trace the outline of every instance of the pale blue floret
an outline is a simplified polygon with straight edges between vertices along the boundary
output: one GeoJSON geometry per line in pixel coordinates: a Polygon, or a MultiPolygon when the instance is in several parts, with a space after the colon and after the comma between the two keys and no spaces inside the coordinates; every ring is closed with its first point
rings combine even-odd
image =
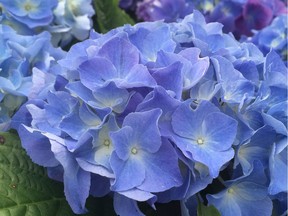
{"type": "Polygon", "coordinates": [[[252,169],[248,176],[244,177],[240,177],[236,179],[224,182],[226,187],[225,189],[220,192],[216,194],[211,195],[209,194],[207,195],[208,203],[215,206],[220,212],[224,216],[228,216],[235,215],[239,216],[243,215],[270,216],[272,212],[273,205],[271,200],[268,195],[268,189],[266,185],[267,178],[264,172],[263,166],[258,161],[253,164],[252,169]]]}
{"type": "Polygon", "coordinates": [[[168,25],[163,23],[162,25],[159,25],[151,29],[147,28],[147,26],[143,25],[144,26],[139,25],[137,31],[129,33],[129,38],[132,44],[136,46],[140,52],[141,62],[141,63],[154,62],[156,61],[157,55],[159,51],[172,52],[173,52],[176,46],[176,45],[172,38],[170,34],[170,29],[168,25]]]}
{"type": "Polygon", "coordinates": [[[239,147],[236,152],[235,160],[235,164],[234,166],[238,165],[237,162],[241,165],[243,172],[244,176],[251,172],[253,165],[254,161],[257,160],[261,161],[262,165],[266,168],[268,167],[269,156],[271,151],[272,145],[276,138],[276,133],[273,129],[273,128],[268,126],[264,126],[256,131],[251,138],[245,143],[239,146],[239,147]]]}
{"type": "MultiPolygon", "coordinates": [[[[51,37],[50,37],[49,33],[45,32],[32,36],[28,36],[18,35],[14,30],[7,26],[1,25],[1,33],[0,44],[3,49],[0,61],[0,105],[3,116],[1,119],[1,130],[5,130],[9,129],[10,119],[13,114],[28,97],[35,95],[37,91],[37,87],[31,88],[33,84],[33,69],[44,71],[46,73],[55,63],[58,58],[62,58],[64,52],[60,49],[53,48],[50,42],[51,37]]],[[[40,82],[38,85],[41,86],[40,82]]]]}
{"type": "Polygon", "coordinates": [[[92,17],[95,13],[95,12],[91,4],[92,0],[61,0],[63,1],[58,1],[58,5],[53,12],[54,16],[53,22],[48,26],[44,28],[52,33],[52,44],[57,45],[65,46],[71,42],[73,38],[75,38],[81,41],[88,38],[90,29],[92,28],[92,17]]]}
{"type": "Polygon", "coordinates": [[[2,3],[4,10],[8,12],[11,16],[19,22],[20,22],[26,25],[30,28],[34,28],[36,27],[48,25],[53,19],[53,10],[57,5],[57,0],[49,0],[45,1],[39,0],[17,0],[13,1],[7,0],[1,0],[0,3],[2,3]]]}
{"type": "Polygon", "coordinates": [[[114,174],[111,167],[110,162],[111,155],[114,150],[114,145],[110,137],[110,133],[119,129],[114,115],[110,115],[109,120],[97,129],[93,129],[88,132],[87,137],[81,144],[82,145],[78,149],[82,152],[78,155],[77,160],[81,167],[87,171],[109,178],[114,178],[114,174]]]}
{"type": "Polygon", "coordinates": [[[183,153],[185,156],[194,161],[202,163],[207,166],[212,177],[217,177],[222,166],[233,158],[234,152],[232,148],[231,148],[236,135],[237,123],[234,119],[220,112],[217,107],[210,102],[206,101],[202,101],[194,111],[190,106],[191,101],[187,101],[178,107],[172,116],[172,127],[175,134],[173,135],[173,140],[183,153]]]}
{"type": "Polygon", "coordinates": [[[139,190],[150,192],[157,192],[164,191],[170,188],[181,184],[181,177],[177,165],[177,155],[169,142],[165,142],[161,139],[158,127],[159,118],[162,113],[160,109],[154,109],[149,111],[132,113],[125,118],[121,129],[117,132],[111,134],[112,141],[115,147],[115,151],[112,155],[110,163],[115,175],[115,180],[110,189],[117,191],[124,191],[136,188],[139,190]]]}

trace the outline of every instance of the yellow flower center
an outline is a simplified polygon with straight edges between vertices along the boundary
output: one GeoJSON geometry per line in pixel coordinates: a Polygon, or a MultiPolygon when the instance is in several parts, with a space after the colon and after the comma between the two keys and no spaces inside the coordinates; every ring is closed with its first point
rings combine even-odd
{"type": "Polygon", "coordinates": [[[109,139],[105,139],[103,144],[108,147],[109,147],[111,143],[109,139]]]}
{"type": "Polygon", "coordinates": [[[33,7],[28,1],[24,6],[25,10],[27,11],[31,11],[33,7]]]}
{"type": "Polygon", "coordinates": [[[229,194],[233,194],[235,192],[233,188],[229,188],[228,191],[229,194]]]}
{"type": "Polygon", "coordinates": [[[131,153],[135,155],[136,154],[138,153],[138,150],[134,147],[131,149],[131,153]]]}
{"type": "Polygon", "coordinates": [[[197,139],[197,144],[200,145],[204,144],[204,139],[200,138],[197,139]]]}

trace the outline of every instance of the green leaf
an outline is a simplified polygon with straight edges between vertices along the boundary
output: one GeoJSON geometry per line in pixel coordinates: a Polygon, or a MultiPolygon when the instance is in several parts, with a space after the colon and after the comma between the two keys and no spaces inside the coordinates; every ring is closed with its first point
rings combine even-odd
{"type": "Polygon", "coordinates": [[[197,211],[197,216],[221,216],[221,215],[217,209],[213,206],[212,205],[208,206],[206,206],[202,203],[201,202],[198,204],[197,211]]]}
{"type": "Polygon", "coordinates": [[[131,24],[133,25],[135,23],[131,17],[121,9],[119,8],[118,4],[118,0],[94,0],[94,5],[96,12],[96,21],[98,25],[101,32],[104,33],[114,28],[121,26],[125,24],[131,24]]]}
{"type": "Polygon", "coordinates": [[[63,194],[63,185],[48,178],[43,168],[33,163],[21,147],[19,138],[16,134],[5,132],[7,133],[0,133],[0,215],[4,216],[67,216],[74,215],[63,194]]]}
{"type": "MultiPolygon", "coordinates": [[[[72,211],[64,196],[63,187],[62,183],[51,180],[47,176],[44,168],[33,163],[21,146],[20,141],[16,133],[0,132],[0,216],[72,216],[76,215],[72,211]]],[[[90,197],[87,201],[87,206],[89,213],[85,216],[99,215],[106,216],[110,216],[114,214],[112,200],[111,198],[94,198],[90,197]]]]}

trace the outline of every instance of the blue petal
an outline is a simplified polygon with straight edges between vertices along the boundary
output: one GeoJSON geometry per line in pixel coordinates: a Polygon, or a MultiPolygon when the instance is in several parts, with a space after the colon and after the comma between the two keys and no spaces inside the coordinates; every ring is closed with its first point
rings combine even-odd
{"type": "Polygon", "coordinates": [[[92,106],[96,108],[96,107],[102,109],[110,107],[114,112],[119,113],[123,112],[129,100],[130,96],[128,91],[124,89],[117,88],[113,81],[106,86],[101,88],[99,88],[93,91],[93,95],[95,99],[89,103],[92,106]]]}
{"type": "Polygon", "coordinates": [[[75,81],[77,82],[70,82],[66,85],[66,89],[68,89],[71,93],[75,94],[79,97],[84,101],[89,104],[89,102],[94,100],[94,97],[91,90],[84,86],[80,81],[75,81]]]}
{"type": "Polygon", "coordinates": [[[132,189],[125,191],[118,192],[118,193],[136,201],[141,201],[139,202],[147,201],[153,208],[153,206],[157,199],[157,197],[151,193],[134,188],[135,189],[132,189]]]}
{"type": "Polygon", "coordinates": [[[92,173],[91,178],[90,196],[91,195],[97,197],[102,197],[106,195],[110,192],[110,179],[103,177],[99,175],[93,175],[92,173]]]}
{"type": "Polygon", "coordinates": [[[163,112],[159,120],[159,128],[162,136],[170,136],[172,132],[172,128],[171,124],[172,114],[175,110],[181,103],[181,102],[170,96],[165,90],[165,89],[159,86],[159,87],[154,88],[154,90],[149,94],[147,96],[137,107],[137,111],[144,111],[149,110],[155,108],[160,108],[163,112]]]}
{"type": "Polygon", "coordinates": [[[124,161],[119,158],[115,152],[113,153],[112,153],[110,161],[112,169],[115,174],[115,180],[112,184],[111,186],[111,190],[116,191],[123,191],[131,189],[140,185],[141,185],[145,178],[145,168],[143,162],[137,157],[130,157],[128,160],[124,161]]]}
{"type": "Polygon", "coordinates": [[[135,46],[134,46],[126,40],[122,38],[119,37],[115,37],[105,43],[99,51],[98,55],[103,57],[109,60],[114,66],[118,74],[118,77],[121,78],[125,77],[127,73],[131,70],[133,66],[139,63],[139,52],[135,46]]]}
{"type": "Polygon", "coordinates": [[[158,192],[165,191],[173,187],[181,186],[182,182],[182,178],[179,170],[178,163],[178,158],[174,149],[169,141],[163,140],[162,144],[158,152],[153,154],[148,153],[144,153],[142,158],[145,162],[145,167],[146,173],[144,182],[137,188],[145,191],[154,192],[158,192]]]}
{"type": "Polygon", "coordinates": [[[152,76],[150,74],[148,70],[145,66],[140,64],[135,64],[131,69],[122,80],[118,82],[116,81],[117,86],[124,88],[141,87],[145,86],[148,87],[154,87],[156,86],[156,82],[152,76]]]}
{"type": "Polygon", "coordinates": [[[169,52],[173,52],[175,48],[176,44],[175,43],[172,39],[169,32],[169,27],[165,25],[159,25],[161,26],[157,28],[152,31],[140,27],[136,32],[136,33],[130,35],[129,38],[134,45],[140,50],[141,58],[142,62],[144,63],[152,61],[152,62],[156,60],[157,56],[157,53],[161,50],[169,52]]]}
{"type": "Polygon", "coordinates": [[[19,136],[21,140],[22,145],[25,149],[30,157],[31,157],[32,161],[42,166],[47,167],[54,167],[58,165],[59,163],[56,159],[53,152],[51,150],[51,145],[49,141],[45,136],[41,134],[41,131],[37,130],[24,126],[20,126],[18,130],[19,136]]]}
{"type": "Polygon", "coordinates": [[[244,175],[246,175],[251,172],[251,169],[253,169],[253,163],[256,159],[257,160],[261,161],[265,168],[266,166],[267,168],[268,164],[269,154],[271,146],[275,140],[276,136],[276,134],[274,130],[270,127],[269,126],[265,126],[255,132],[255,133],[251,138],[248,143],[246,143],[240,146],[235,157],[236,160],[239,160],[240,164],[241,164],[244,175]]]}
{"type": "Polygon", "coordinates": [[[114,66],[110,61],[102,57],[95,57],[93,58],[83,62],[79,67],[79,73],[82,84],[86,86],[88,88],[92,90],[94,90],[100,87],[107,85],[111,80],[115,79],[120,78],[115,67],[114,66]]]}
{"type": "Polygon", "coordinates": [[[159,149],[161,144],[160,133],[158,127],[158,122],[162,112],[160,109],[154,109],[152,110],[143,112],[139,112],[131,113],[124,119],[123,126],[129,126],[134,129],[133,130],[133,136],[131,141],[129,142],[133,142],[136,141],[136,145],[138,145],[142,148],[149,152],[154,153],[159,149]]]}
{"type": "Polygon", "coordinates": [[[159,69],[153,73],[152,77],[156,80],[157,84],[163,87],[167,90],[170,90],[174,92],[176,96],[177,99],[180,99],[182,95],[182,85],[183,85],[181,69],[182,69],[182,64],[179,62],[175,62],[175,63],[168,66],[164,68],[159,69]]]}
{"type": "Polygon", "coordinates": [[[218,194],[214,195],[207,195],[208,202],[217,208],[220,212],[222,216],[232,216],[230,215],[237,216],[242,216],[241,209],[241,208],[236,201],[232,198],[228,196],[226,191],[223,191],[218,194]]]}
{"type": "Polygon", "coordinates": [[[175,111],[172,116],[172,125],[174,132],[178,135],[186,138],[197,139],[196,135],[201,133],[202,128],[201,130],[202,123],[205,117],[210,113],[215,112],[219,112],[219,109],[210,102],[208,101],[204,101],[200,103],[198,107],[194,110],[193,111],[190,107],[190,101],[181,104],[175,111]]]}
{"type": "Polygon", "coordinates": [[[111,132],[110,134],[112,142],[114,146],[116,152],[119,158],[123,160],[127,160],[129,158],[130,152],[131,149],[133,145],[136,145],[136,141],[133,136],[133,128],[129,126],[124,126],[126,127],[123,127],[119,130],[115,132],[111,132]]]}
{"type": "Polygon", "coordinates": [[[140,210],[138,206],[136,201],[128,198],[122,195],[115,193],[114,196],[114,209],[117,215],[134,216],[145,216],[140,210]]]}
{"type": "Polygon", "coordinates": [[[74,212],[79,214],[86,213],[85,202],[89,195],[90,185],[91,184],[90,180],[91,178],[90,173],[85,171],[80,168],[73,154],[67,150],[61,138],[54,137],[50,137],[51,148],[57,159],[60,162],[64,169],[64,190],[66,198],[74,212]]]}
{"type": "MultiPolygon", "coordinates": [[[[275,143],[272,147],[271,155],[270,156],[269,167],[270,171],[271,179],[269,187],[269,193],[273,195],[274,195],[281,192],[286,192],[288,191],[287,184],[288,177],[287,170],[287,147],[279,153],[277,155],[276,150],[276,148],[275,143]]],[[[287,144],[287,140],[286,138],[286,142],[287,144]]]]}
{"type": "Polygon", "coordinates": [[[236,121],[232,118],[222,113],[218,112],[216,113],[212,113],[207,115],[204,120],[202,124],[202,129],[203,139],[206,140],[207,138],[207,148],[211,148],[215,151],[223,151],[229,149],[232,145],[236,136],[237,130],[237,121],[236,121]]]}

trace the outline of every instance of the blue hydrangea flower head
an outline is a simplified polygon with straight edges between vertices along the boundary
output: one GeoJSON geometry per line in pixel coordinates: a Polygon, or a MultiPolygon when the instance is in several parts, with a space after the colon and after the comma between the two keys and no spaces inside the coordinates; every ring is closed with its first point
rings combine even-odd
{"type": "MultiPolygon", "coordinates": [[[[73,46],[67,54],[56,51],[46,42],[51,39],[46,32],[32,37],[20,37],[9,28],[2,27],[3,36],[0,40],[0,56],[1,80],[0,85],[6,91],[0,91],[1,105],[5,104],[5,113],[19,102],[22,96],[28,95],[28,102],[20,108],[12,122],[13,128],[17,129],[24,147],[34,162],[46,167],[49,177],[64,182],[65,195],[75,213],[85,213],[85,203],[88,196],[104,196],[109,193],[113,196],[115,212],[121,215],[143,215],[136,202],[146,202],[155,209],[155,202],[169,202],[173,200],[193,200],[196,194],[206,195],[208,190],[215,185],[224,173],[224,189],[217,194],[207,196],[208,204],[213,205],[224,215],[267,215],[271,213],[272,202],[283,204],[282,195],[288,191],[282,182],[288,177],[282,174],[287,167],[286,159],[287,145],[287,85],[285,81],[287,69],[279,56],[273,51],[264,56],[256,46],[250,43],[240,43],[231,35],[222,32],[223,25],[216,23],[206,23],[205,18],[199,11],[193,13],[174,23],[167,23],[163,21],[139,23],[133,26],[127,25],[114,29],[106,34],[91,32],[90,38],[73,46]],[[22,90],[28,89],[32,82],[31,95],[22,90]],[[277,174],[277,167],[282,170],[277,174]],[[20,88],[21,94],[17,93],[20,88]]],[[[71,19],[77,17],[77,9],[90,13],[89,6],[75,7],[79,2],[61,1],[62,9],[66,7],[71,19]]],[[[235,0],[234,4],[244,4],[247,2],[235,0]]],[[[10,120],[4,113],[0,119],[10,120]]],[[[63,16],[58,23],[65,21],[63,16]]]]}

